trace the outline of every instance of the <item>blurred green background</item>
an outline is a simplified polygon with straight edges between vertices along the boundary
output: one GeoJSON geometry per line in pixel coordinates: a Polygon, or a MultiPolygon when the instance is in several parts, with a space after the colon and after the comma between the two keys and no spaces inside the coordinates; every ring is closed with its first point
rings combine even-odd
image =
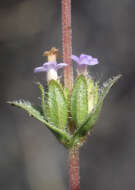
{"type": "MultiPolygon", "coordinates": [[[[0,190],[68,190],[68,153],[63,146],[59,144],[49,131],[39,122],[31,118],[24,112],[7,104],[6,101],[11,100],[16,100],[22,98],[29,100],[36,104],[40,104],[39,94],[39,89],[35,83],[38,81],[45,83],[45,74],[33,74],[33,68],[40,65],[46,60],[42,56],[43,52],[54,46],[58,48],[62,55],[61,38],[61,21],[60,17],[61,11],[61,4],[60,0],[1,0],[0,3],[0,190]]],[[[122,190],[135,190],[135,129],[134,125],[135,121],[135,43],[135,0],[72,0],[72,21],[73,53],[77,55],[81,53],[89,54],[99,59],[100,64],[89,68],[89,73],[97,80],[103,81],[112,76],[120,73],[124,76],[113,88],[106,99],[101,115],[92,135],[88,139],[87,143],[80,149],[80,155],[81,189],[86,190],[122,190]]]]}

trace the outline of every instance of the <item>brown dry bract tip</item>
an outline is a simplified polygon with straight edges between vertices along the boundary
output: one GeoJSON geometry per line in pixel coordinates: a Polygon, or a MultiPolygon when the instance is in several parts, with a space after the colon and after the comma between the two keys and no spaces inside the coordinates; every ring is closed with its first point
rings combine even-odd
{"type": "Polygon", "coordinates": [[[47,56],[54,55],[58,56],[58,48],[57,50],[54,46],[53,48],[50,49],[52,50],[46,51],[43,53],[43,56],[47,56]]]}

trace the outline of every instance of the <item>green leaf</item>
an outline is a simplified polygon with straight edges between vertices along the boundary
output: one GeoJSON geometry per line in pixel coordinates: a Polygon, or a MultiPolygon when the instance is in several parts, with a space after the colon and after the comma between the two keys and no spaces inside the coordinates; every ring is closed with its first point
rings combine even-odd
{"type": "Polygon", "coordinates": [[[79,126],[81,122],[82,123],[87,116],[88,114],[88,105],[87,88],[87,82],[84,76],[80,75],[75,82],[72,92],[71,97],[71,113],[72,119],[78,127],[78,124],[79,126]]]}
{"type": "Polygon", "coordinates": [[[45,106],[45,93],[43,85],[41,83],[37,83],[41,93],[41,106],[44,116],[45,118],[46,116],[46,114],[45,109],[46,111],[45,106]]]}
{"type": "Polygon", "coordinates": [[[75,142],[78,137],[83,137],[88,134],[88,132],[92,129],[96,122],[100,112],[103,102],[104,99],[113,85],[114,84],[116,83],[121,76],[122,75],[117,75],[119,76],[116,76],[111,79],[110,79],[103,84],[103,86],[100,97],[99,98],[98,103],[94,110],[90,113],[84,122],[80,124],[79,128],[76,130],[73,136],[73,139],[71,139],[75,142]]]}
{"type": "Polygon", "coordinates": [[[53,124],[57,127],[65,130],[66,124],[67,124],[68,114],[67,102],[64,96],[63,90],[57,82],[53,80],[51,80],[48,87],[48,91],[47,104],[47,118],[49,122],[53,124]]]}
{"type": "Polygon", "coordinates": [[[14,106],[21,108],[29,113],[29,115],[34,117],[35,118],[40,121],[47,126],[47,127],[57,138],[62,144],[64,144],[65,147],[69,148],[70,146],[70,138],[69,134],[62,130],[47,122],[44,118],[44,117],[39,110],[40,109],[32,105],[29,101],[20,100],[18,101],[9,101],[8,103],[14,106]]]}

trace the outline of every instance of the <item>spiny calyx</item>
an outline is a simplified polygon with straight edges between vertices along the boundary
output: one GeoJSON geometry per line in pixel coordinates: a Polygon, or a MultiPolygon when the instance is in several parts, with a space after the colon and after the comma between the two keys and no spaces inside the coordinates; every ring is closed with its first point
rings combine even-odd
{"type": "Polygon", "coordinates": [[[111,79],[107,80],[101,88],[93,79],[83,75],[79,75],[75,81],[71,94],[69,94],[67,89],[63,88],[59,81],[51,80],[48,85],[47,93],[39,82],[38,84],[41,94],[41,107],[33,106],[29,101],[15,101],[9,102],[10,104],[21,108],[28,112],[32,116],[42,122],[56,137],[66,148],[71,148],[75,145],[81,146],[84,141],[85,141],[87,136],[94,126],[97,120],[101,110],[104,99],[112,86],[121,76],[121,75],[116,76],[111,79]],[[75,128],[74,131],[68,126],[72,123],[75,128]],[[47,95],[45,98],[45,93],[47,95]]]}

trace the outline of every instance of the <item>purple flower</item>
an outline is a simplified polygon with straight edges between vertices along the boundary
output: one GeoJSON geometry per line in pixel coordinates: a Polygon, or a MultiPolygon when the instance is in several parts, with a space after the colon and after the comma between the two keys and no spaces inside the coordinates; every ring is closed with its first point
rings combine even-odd
{"type": "Polygon", "coordinates": [[[92,65],[90,66],[95,65],[99,63],[97,58],[93,58],[92,56],[84,54],[81,54],[80,57],[78,57],[74,55],[72,55],[72,59],[76,62],[77,62],[78,66],[78,72],[79,74],[83,74],[87,73],[87,65],[92,65]]]}
{"type": "Polygon", "coordinates": [[[47,72],[52,69],[54,69],[56,71],[59,69],[65,67],[63,66],[67,66],[67,64],[63,63],[56,64],[58,63],[56,62],[47,62],[45,63],[41,66],[40,67],[36,67],[34,70],[35,73],[40,72],[47,72]]]}
{"type": "Polygon", "coordinates": [[[37,66],[34,70],[35,73],[40,72],[47,72],[47,81],[49,82],[51,80],[57,80],[58,76],[57,75],[57,70],[62,68],[68,65],[64,63],[61,63],[57,64],[57,62],[53,61],[55,62],[47,62],[42,65],[43,66],[38,67],[37,66]]]}
{"type": "Polygon", "coordinates": [[[80,57],[78,57],[74,55],[72,55],[72,59],[76,62],[79,64],[77,65],[95,65],[99,63],[97,58],[92,58],[94,57],[85,54],[81,54],[80,57]]]}

